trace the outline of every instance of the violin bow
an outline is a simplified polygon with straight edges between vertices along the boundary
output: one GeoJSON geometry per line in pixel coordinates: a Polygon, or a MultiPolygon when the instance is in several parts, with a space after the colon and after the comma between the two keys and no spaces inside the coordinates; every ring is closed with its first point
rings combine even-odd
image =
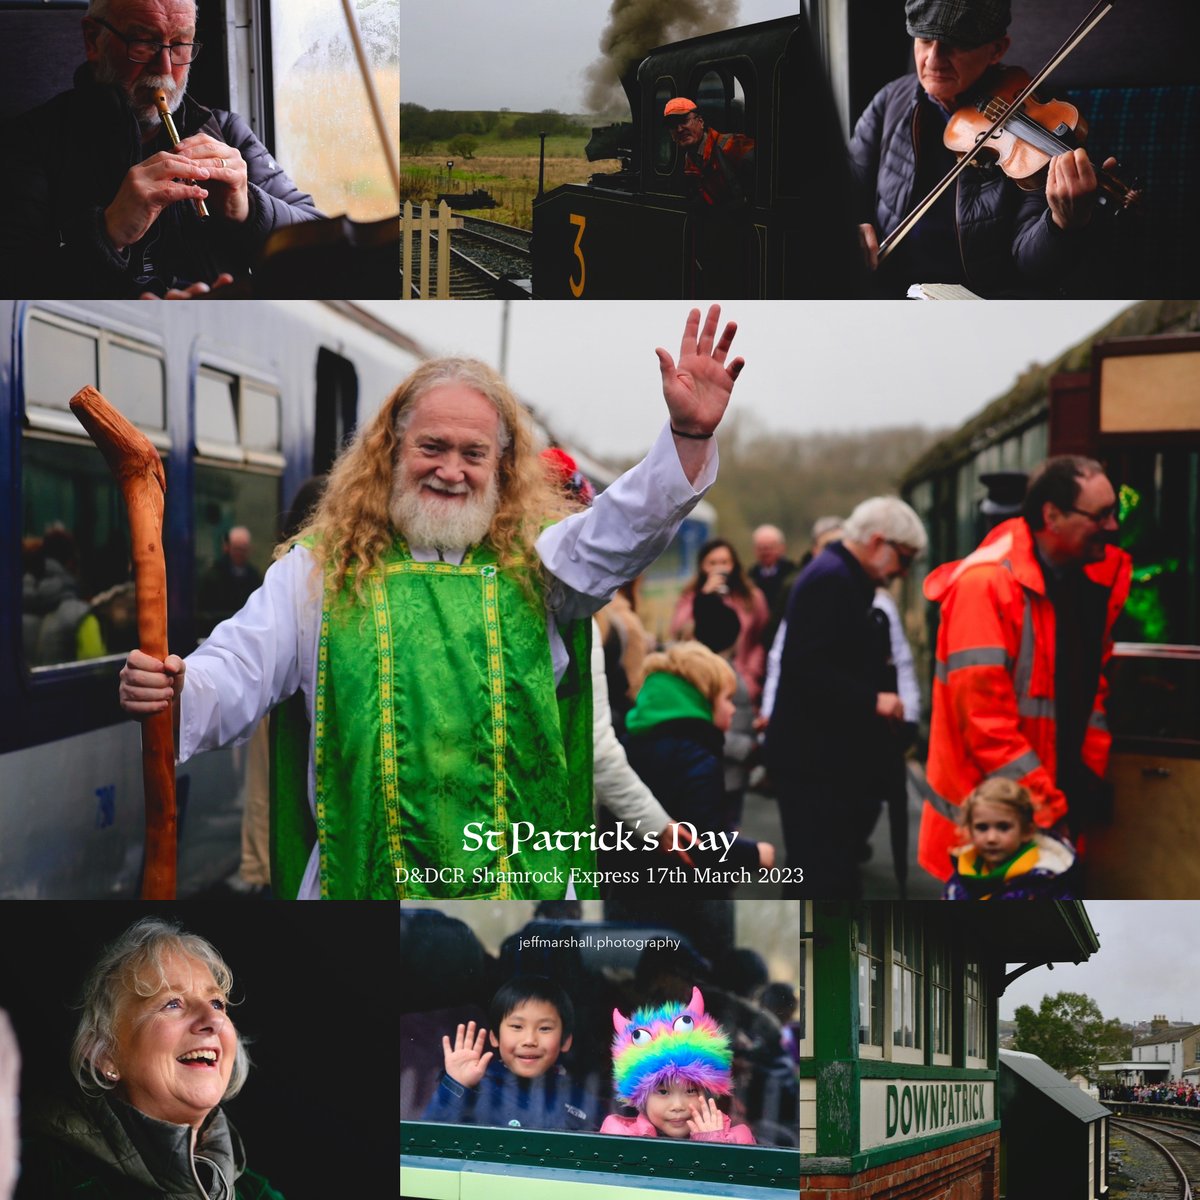
{"type": "MultiPolygon", "coordinates": [[[[162,661],[168,654],[166,571],[162,532],[166,484],[162,461],[154,445],[96,390],[87,385],[70,400],[70,407],[104,456],[122,492],[129,516],[137,614],[139,648],[162,661]]],[[[175,899],[176,859],[175,748],[172,707],[142,720],[142,756],[146,829],[142,899],[150,900],[175,899]]]]}
{"type": "Polygon", "coordinates": [[[976,155],[1005,125],[1011,116],[1018,112],[1026,100],[1114,7],[1115,0],[1097,0],[1097,2],[1059,49],[977,140],[975,146],[964,154],[954,166],[917,206],[904,218],[879,246],[877,262],[882,263],[945,191],[971,163],[976,155]]]}
{"type": "Polygon", "coordinates": [[[355,12],[351,0],[341,0],[347,23],[348,30],[364,85],[391,179],[398,201],[401,202],[400,189],[399,162],[388,133],[381,103],[370,70],[355,12]]]}

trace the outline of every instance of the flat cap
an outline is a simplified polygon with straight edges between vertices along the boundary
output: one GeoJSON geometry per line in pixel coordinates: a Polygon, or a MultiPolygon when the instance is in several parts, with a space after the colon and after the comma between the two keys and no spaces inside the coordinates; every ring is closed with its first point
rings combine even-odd
{"type": "Polygon", "coordinates": [[[1009,0],[906,0],[907,31],[910,36],[927,40],[940,40],[966,48],[973,48],[1004,37],[1011,18],[1009,0]]]}

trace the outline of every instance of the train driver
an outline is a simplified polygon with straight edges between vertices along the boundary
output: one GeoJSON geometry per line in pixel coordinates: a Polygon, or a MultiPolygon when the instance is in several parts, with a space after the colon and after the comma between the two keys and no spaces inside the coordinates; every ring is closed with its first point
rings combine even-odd
{"type": "Polygon", "coordinates": [[[664,122],[673,141],[683,152],[685,179],[702,204],[719,208],[744,205],[752,183],[755,147],[754,139],[742,134],[722,134],[708,127],[694,101],[685,97],[674,97],[664,107],[664,122]]]}
{"type": "Polygon", "coordinates": [[[90,0],[82,23],[87,61],[76,71],[74,88],[8,123],[6,185],[0,193],[0,252],[5,262],[6,294],[17,297],[136,297],[144,294],[186,297],[244,274],[270,233],[281,227],[321,216],[312,199],[298,188],[238,114],[205,107],[186,94],[190,65],[198,53],[195,0],[90,0]],[[173,147],[154,97],[161,88],[181,141],[173,147]],[[210,214],[203,219],[196,209],[202,199],[210,214]]]}
{"type": "MultiPolygon", "coordinates": [[[[1092,217],[1098,186],[1097,175],[1083,148],[1050,159],[1045,190],[1023,191],[994,164],[967,167],[880,266],[876,282],[882,295],[904,295],[909,284],[920,282],[957,283],[983,296],[1052,294],[1094,246],[1097,233],[1092,217]]],[[[981,100],[1009,46],[1010,0],[906,0],[907,32],[913,37],[916,72],[894,80],[877,93],[857,123],[850,145],[851,166],[859,196],[860,237],[869,268],[877,269],[879,244],[953,167],[957,156],[942,142],[947,122],[957,108],[981,100]]]]}

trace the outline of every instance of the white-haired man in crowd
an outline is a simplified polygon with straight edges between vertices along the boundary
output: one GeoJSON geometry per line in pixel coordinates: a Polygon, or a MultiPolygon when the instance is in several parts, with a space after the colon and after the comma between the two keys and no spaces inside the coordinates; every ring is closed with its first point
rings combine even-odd
{"type": "Polygon", "coordinates": [[[862,501],[845,521],[842,541],[832,543],[801,572],[788,598],[778,683],[767,733],[767,761],[780,807],[789,867],[804,869],[803,894],[854,897],[859,892],[858,857],[861,839],[858,817],[874,783],[870,767],[889,740],[889,729],[905,720],[904,706],[896,690],[886,616],[872,607],[876,589],[903,575],[927,544],[927,535],[917,514],[898,497],[882,496],[862,501]]]}

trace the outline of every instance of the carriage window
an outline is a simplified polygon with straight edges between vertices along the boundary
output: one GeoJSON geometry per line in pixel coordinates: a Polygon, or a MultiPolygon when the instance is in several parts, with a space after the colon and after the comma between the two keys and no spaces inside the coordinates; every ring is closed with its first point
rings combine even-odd
{"type": "Polygon", "coordinates": [[[655,88],[653,112],[656,118],[658,132],[655,147],[655,169],[660,174],[671,174],[675,167],[675,145],[662,118],[662,114],[668,101],[675,97],[675,90],[671,80],[658,80],[655,88]]]}
{"type": "MultiPolygon", "coordinates": [[[[275,85],[276,155],[301,188],[312,193],[318,206],[327,214],[346,214],[357,220],[381,219],[396,214],[397,201],[340,5],[323,0],[289,0],[289,4],[271,6],[271,40],[275,85]]],[[[399,31],[400,5],[376,0],[355,0],[357,19],[392,146],[399,143],[399,31]]]]}
{"type": "Polygon", "coordinates": [[[22,641],[25,664],[35,671],[76,661],[124,654],[136,646],[136,611],[130,559],[128,526],[123,499],[102,456],[90,442],[77,444],[27,433],[22,444],[22,641]]]}
{"type": "MultiPolygon", "coordinates": [[[[602,901],[485,904],[477,901],[405,901],[401,911],[400,960],[408,986],[401,998],[401,1120],[446,1124],[472,1124],[593,1133],[610,1117],[632,1123],[637,1115],[613,1094],[613,1009],[629,1017],[635,1009],[679,1004],[672,1020],[654,1024],[655,1035],[666,1039],[698,988],[704,1012],[716,1021],[732,1047],[733,1103],[718,1102],[733,1122],[748,1126],[758,1147],[795,1151],[800,1139],[798,1063],[803,1026],[796,1014],[805,971],[796,952],[801,943],[801,905],[791,901],[714,901],[705,906],[671,907],[647,901],[622,906],[623,917],[607,916],[602,901]],[[551,1000],[502,1013],[496,1027],[500,1049],[482,1062],[489,1036],[478,1054],[459,1054],[449,1071],[443,1036],[454,1046],[470,1021],[488,1031],[492,998],[530,974],[544,978],[539,987],[551,1000]],[[545,1020],[549,1029],[524,1033],[540,1042],[531,1067],[519,1061],[518,1029],[509,1034],[508,1017],[545,1020]],[[552,1079],[554,1085],[522,1094],[521,1077],[552,1079]],[[567,1020],[574,1026],[569,1047],[561,1031],[567,1020]]],[[[587,1150],[602,1158],[610,1152],[598,1143],[587,1150]]]]}
{"type": "Polygon", "coordinates": [[[108,358],[105,386],[113,401],[132,422],[146,428],[163,428],[165,399],[162,360],[156,355],[127,344],[113,341],[107,348],[108,358]]]}
{"type": "Polygon", "coordinates": [[[236,415],[236,389],[237,381],[235,377],[202,369],[197,376],[196,383],[195,435],[197,443],[210,442],[235,445],[239,442],[236,415]]]}
{"type": "Polygon", "coordinates": [[[84,385],[99,388],[98,343],[97,337],[33,318],[27,326],[25,349],[25,396],[27,405],[45,408],[69,410],[69,401],[84,385]]]}
{"type": "Polygon", "coordinates": [[[240,408],[241,440],[244,447],[252,451],[274,451],[280,447],[280,402],[277,394],[250,383],[244,383],[240,408]]]}

